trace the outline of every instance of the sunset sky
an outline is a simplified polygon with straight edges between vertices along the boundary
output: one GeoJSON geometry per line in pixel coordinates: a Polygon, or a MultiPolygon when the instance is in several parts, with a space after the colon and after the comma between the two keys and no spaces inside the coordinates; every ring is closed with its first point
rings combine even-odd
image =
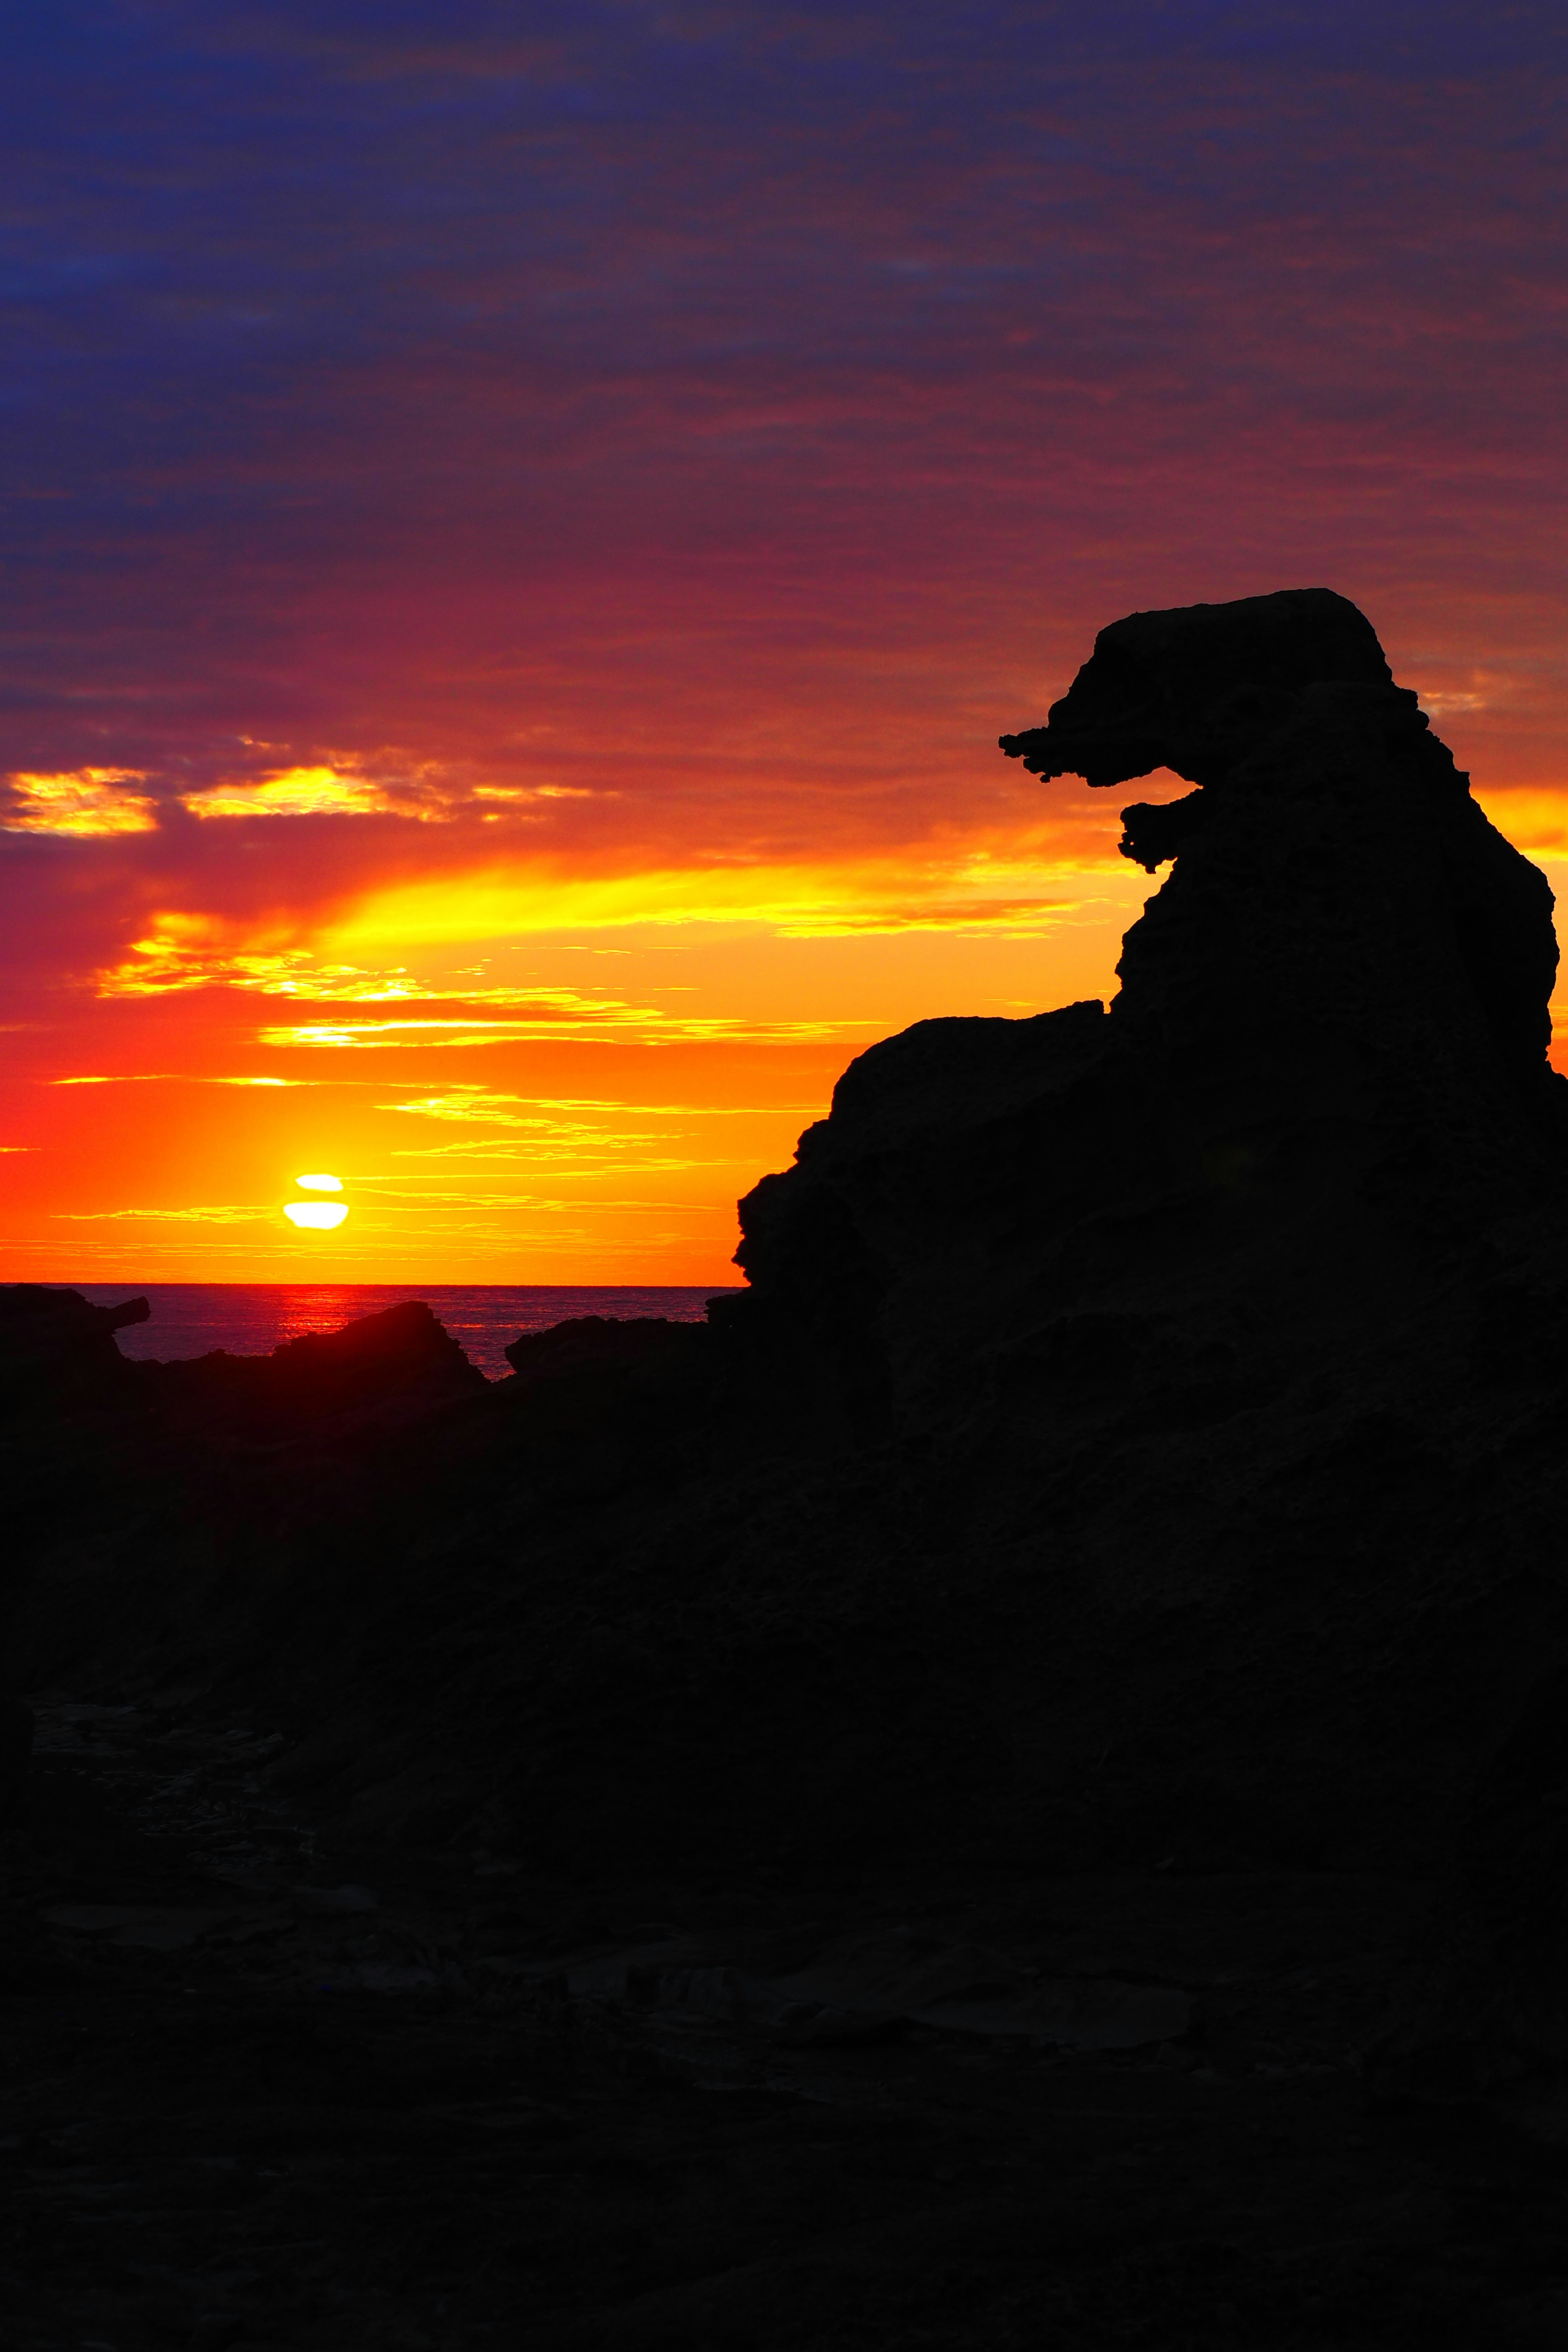
{"type": "Polygon", "coordinates": [[[1120,937],[1152,884],[1115,854],[1121,793],[1035,781],[994,748],[1062,692],[1100,625],[1128,610],[1323,583],[1357,600],[1502,830],[1568,885],[1564,91],[1568,19],[1560,6],[1360,1],[729,5],[37,0],[0,6],[0,487],[5,530],[0,699],[0,1171],[4,1278],[701,1283],[731,1280],[735,1196],[789,1155],[857,1050],[927,1014],[1027,1013],[1112,990],[1120,937]],[[285,1219],[300,1171],[337,1173],[349,1215],[331,1233],[285,1219]]]}

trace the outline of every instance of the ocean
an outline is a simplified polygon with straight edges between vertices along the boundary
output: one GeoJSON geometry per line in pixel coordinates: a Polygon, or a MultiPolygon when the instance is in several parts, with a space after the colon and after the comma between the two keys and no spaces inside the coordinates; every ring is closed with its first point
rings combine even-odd
{"type": "Polygon", "coordinates": [[[503,1348],[521,1334],[590,1314],[624,1319],[645,1317],[701,1321],[708,1299],[723,1292],[727,1286],[691,1286],[155,1284],[63,1283],[100,1306],[144,1295],[153,1309],[150,1322],[121,1329],[116,1336],[122,1354],[131,1359],[179,1360],[223,1349],[233,1354],[262,1354],[307,1332],[327,1332],[408,1299],[423,1300],[488,1378],[509,1375],[503,1348]]]}

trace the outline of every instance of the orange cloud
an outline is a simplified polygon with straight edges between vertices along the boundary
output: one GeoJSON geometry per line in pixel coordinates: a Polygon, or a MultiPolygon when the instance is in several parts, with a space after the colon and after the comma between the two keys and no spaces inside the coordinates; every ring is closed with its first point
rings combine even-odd
{"type": "MultiPolygon", "coordinates": [[[[427,1118],[517,1129],[584,1134],[596,1131],[580,1122],[566,1122],[541,1114],[546,1108],[529,1097],[465,1087],[416,1100],[376,1106],[381,1108],[427,1118]],[[533,1115],[520,1115],[515,1106],[524,1107],[533,1115]]],[[[631,1106],[615,1106],[621,1110],[631,1106]]]]}
{"type": "Polygon", "coordinates": [[[14,772],[6,781],[6,803],[0,810],[0,830],[71,837],[100,837],[148,832],[156,829],[156,804],[151,798],[121,790],[123,784],[145,781],[140,771],[85,768],[71,772],[50,774],[14,772]]]}
{"type": "Polygon", "coordinates": [[[130,1073],[84,1074],[53,1078],[47,1082],[54,1087],[69,1087],[130,1084],[189,1084],[273,1088],[290,1088],[311,1085],[313,1081],[277,1076],[208,1076],[190,1073],[130,1073]]]}
{"type": "MultiPolygon", "coordinates": [[[[567,801],[620,797],[616,793],[596,792],[590,788],[544,783],[531,786],[481,784],[473,788],[472,798],[478,802],[500,802],[512,810],[538,801],[563,800],[567,801]]],[[[483,822],[498,822],[501,813],[498,811],[483,812],[483,822]]]]}
{"type": "Polygon", "coordinates": [[[140,1221],[238,1224],[270,1221],[278,1214],[274,1207],[251,1204],[210,1204],[163,1209],[142,1207],[89,1211],[54,1211],[51,1215],[63,1222],[86,1223],[140,1221]]]}
{"type": "Polygon", "coordinates": [[[439,761],[417,761],[405,773],[374,777],[354,764],[302,764],[258,776],[229,779],[180,795],[181,805],[199,820],[390,815],[422,824],[448,824],[476,813],[486,824],[529,814],[534,803],[620,797],[594,788],[553,783],[471,783],[439,761]]]}
{"type": "Polygon", "coordinates": [[[448,811],[422,800],[398,800],[382,784],[361,775],[342,773],[325,766],[294,768],[258,779],[232,782],[180,796],[183,806],[201,820],[393,814],[424,821],[443,818],[448,811]]]}
{"type": "Polygon", "coordinates": [[[321,965],[308,949],[236,946],[230,944],[230,927],[205,915],[167,911],[154,915],[149,934],[131,943],[128,959],[96,974],[96,993],[104,998],[156,996],[216,987],[272,994],[362,1002],[400,1000],[424,992],[404,970],[369,971],[350,964],[321,965]]]}
{"type": "Polygon", "coordinates": [[[260,1030],[258,1041],[264,1045],[343,1048],[405,1047],[416,1045],[473,1045],[635,1036],[643,1042],[682,1041],[781,1042],[843,1035],[874,1025],[862,1019],[750,1020],[738,1016],[673,1013],[661,1009],[584,997],[568,988],[505,991],[504,1001],[531,1006],[531,1015],[509,1019],[464,1015],[300,1024],[260,1030]]]}
{"type": "Polygon", "coordinates": [[[466,874],[369,890],[357,907],[326,927],[322,943],[339,951],[363,951],[395,940],[404,950],[547,932],[654,924],[752,922],[795,939],[926,930],[1040,936],[1102,898],[1103,850],[1098,842],[1066,851],[1056,831],[1034,825],[970,839],[927,843],[888,855],[798,865],[734,858],[608,874],[573,870],[546,860],[489,866],[466,874]]]}

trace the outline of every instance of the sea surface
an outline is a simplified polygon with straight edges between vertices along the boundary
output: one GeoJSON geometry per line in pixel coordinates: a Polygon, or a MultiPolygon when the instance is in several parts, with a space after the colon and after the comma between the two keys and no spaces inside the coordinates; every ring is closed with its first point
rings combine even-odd
{"type": "Polygon", "coordinates": [[[115,1336],[125,1357],[167,1360],[196,1357],[217,1349],[242,1355],[265,1354],[279,1344],[310,1332],[327,1332],[408,1299],[423,1299],[482,1372],[493,1379],[510,1374],[503,1348],[521,1334],[590,1314],[623,1319],[647,1317],[701,1321],[708,1299],[726,1286],[256,1285],[68,1283],[94,1304],[110,1305],[144,1295],[152,1307],[151,1321],[122,1329],[115,1336]]]}

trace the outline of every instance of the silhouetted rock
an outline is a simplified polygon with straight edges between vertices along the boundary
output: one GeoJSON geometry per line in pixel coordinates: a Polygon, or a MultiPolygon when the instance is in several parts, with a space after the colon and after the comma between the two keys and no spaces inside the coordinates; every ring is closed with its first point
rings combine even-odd
{"type": "Polygon", "coordinates": [[[1125,854],[1175,869],[1126,938],[1118,999],[1018,1023],[929,1022],[859,1057],[786,1175],[766,1178],[741,1206],[749,1293],[720,1307],[738,1444],[842,1454],[943,1432],[942,1504],[962,1524],[951,1558],[982,1611],[1005,1588],[1017,1663],[975,1662],[994,1714],[1061,1760],[1081,1740],[1080,1794],[1058,1776],[1054,1834],[1079,1811],[1090,1840],[1195,1861],[1264,1855],[1453,1857],[1449,1940],[1426,2022],[1408,2022],[1406,2066],[1486,2085],[1504,2061],[1564,2063],[1561,1692],[1568,1686],[1568,1595],[1558,1564],[1568,1499],[1557,1437],[1568,1370],[1564,1086],[1545,1061],[1557,952],[1547,883],[1490,825],[1354,607],[1321,590],[1117,622],[1043,726],[1001,740],[1036,772],[1109,784],[1164,766],[1199,787],[1184,801],[1125,810],[1125,854]]]}
{"type": "Polygon", "coordinates": [[[1490,826],[1410,691],[1395,688],[1372,627],[1352,604],[1326,590],[1298,590],[1224,605],[1133,614],[1100,633],[1093,655],[1043,726],[1000,739],[1003,750],[1045,777],[1071,772],[1101,787],[1166,767],[1201,788],[1184,802],[1124,810],[1123,853],[1150,867],[1190,850],[1179,887],[1165,890],[1128,938],[1121,1017],[1134,1011],[1160,1033],[1200,1024],[1211,1055],[1227,1032],[1257,1036],[1283,1018],[1286,1035],[1350,1030],[1366,1055],[1386,1046],[1419,1061],[1411,1076],[1459,1099],[1493,1091],[1474,1051],[1482,1043],[1529,1094],[1540,1096],[1557,951],[1545,879],[1490,826]],[[1460,1064],[1436,1076],[1432,1039],[1448,1038],[1460,1064]]]}
{"type": "Polygon", "coordinates": [[[144,1297],[110,1307],[94,1307],[75,1290],[29,1284],[0,1285],[0,1414],[49,1414],[102,1404],[128,1392],[125,1365],[112,1337],[115,1330],[147,1320],[151,1310],[144,1297]]]}
{"type": "Polygon", "coordinates": [[[0,1696],[0,1824],[9,1820],[16,1809],[26,1782],[34,1734],[34,1718],[32,1709],[15,1697],[0,1696]]]}
{"type": "MultiPolygon", "coordinates": [[[[103,1418],[122,1412],[132,1395],[131,1370],[115,1344],[114,1330],[148,1319],[148,1301],[140,1297],[112,1307],[95,1307],[74,1290],[37,1285],[0,1285],[0,1492],[4,1493],[3,1543],[0,1547],[0,1633],[9,1653],[11,1630],[36,1559],[51,1549],[62,1553],[96,1482],[103,1418]]],[[[13,1817],[26,1785],[33,1729],[32,1713],[20,1700],[0,1687],[0,1824],[13,1817]]],[[[13,1680],[14,1664],[6,1654],[5,1682],[13,1680]]],[[[0,1981],[9,1965],[0,1948],[0,1981]]]]}
{"type": "Polygon", "coordinates": [[[589,1315],[521,1336],[503,1350],[517,1380],[526,1387],[579,1371],[640,1367],[689,1354],[704,1346],[701,1327],[661,1318],[616,1318],[589,1315]]]}
{"type": "MultiPolygon", "coordinates": [[[[0,1619],[25,1611],[24,1675],[35,1683],[86,1647],[114,1654],[135,1672],[169,1654],[210,1658],[257,1632],[296,1572],[308,1575],[316,1557],[380,1543],[383,1510],[396,1515],[398,1488],[410,1481],[430,1496],[454,1407],[489,1397],[491,1388],[424,1304],[412,1301],[330,1333],[307,1335],[262,1357],[209,1356],[169,1362],[121,1359],[112,1332],[149,1317],[146,1300],[95,1309],[75,1293],[20,1286],[0,1292],[0,1365],[11,1368],[12,1414],[0,1417],[0,1472],[7,1496],[5,1574],[0,1578],[0,1619]]],[[[9,1788],[0,1757],[0,1812],[9,1788]]]]}
{"type": "Polygon", "coordinates": [[[237,1436],[272,1438],[286,1432],[307,1432],[337,1416],[382,1412],[392,1407],[424,1408],[484,1389],[484,1378],[424,1302],[407,1301],[327,1333],[311,1333],[281,1344],[266,1356],[241,1357],[217,1349],[199,1359],[143,1363],[136,1367],[146,1394],[160,1410],[220,1422],[237,1436]]]}
{"type": "Polygon", "coordinates": [[[1135,615],[1109,628],[1047,726],[1001,740],[1044,775],[1074,770],[1102,784],[1165,765],[1198,781],[1199,793],[1171,809],[1128,809],[1129,846],[1176,868],[1126,938],[1116,1001],[1010,1022],[931,1022],[868,1050],[839,1081],[830,1118],[803,1137],[795,1171],[764,1180],[742,1205],[743,1265],[752,1291],[721,1310],[743,1359],[804,1350],[791,1381],[821,1396],[818,1428],[842,1436],[892,1427],[900,1408],[951,1412],[1002,1350],[1037,1348],[1053,1318],[1106,1307],[1216,1326],[1267,1296],[1273,1380],[1283,1339],[1296,1373],[1342,1354],[1349,1332],[1386,1313],[1389,1281],[1424,1283],[1432,1251],[1473,1246],[1489,1219],[1521,1211],[1557,1179],[1568,1134],[1568,1088],[1545,1062],[1557,950],[1545,879],[1491,827],[1410,694],[1394,688],[1370,625],[1329,591],[1299,591],[1230,605],[1135,615]]]}
{"type": "Polygon", "coordinates": [[[602,1505],[635,1493],[646,1498],[708,1471],[710,1459],[707,1388],[712,1370],[712,1335],[704,1325],[652,1318],[621,1319],[588,1316],[521,1336],[504,1350],[514,1375],[496,1388],[495,1402],[508,1433],[512,1475],[549,1505],[602,1505]]]}
{"type": "Polygon", "coordinates": [[[1303,695],[1323,686],[1389,688],[1391,674],[1372,625],[1352,604],[1329,590],[1303,588],[1215,605],[1202,604],[1131,614],[1102,629],[1067,695],[1051,707],[1047,725],[1001,738],[1001,748],[1043,777],[1077,773],[1093,787],[1113,786],[1166,766],[1200,785],[1225,782],[1247,763],[1259,745],[1296,717],[1303,695]]]}

